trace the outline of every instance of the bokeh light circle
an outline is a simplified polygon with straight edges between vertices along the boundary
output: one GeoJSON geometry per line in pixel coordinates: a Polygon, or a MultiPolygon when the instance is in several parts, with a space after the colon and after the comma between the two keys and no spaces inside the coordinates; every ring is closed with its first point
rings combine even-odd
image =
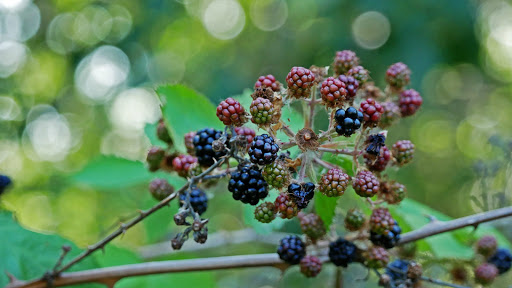
{"type": "Polygon", "coordinates": [[[245,13],[241,5],[236,0],[213,0],[207,7],[204,12],[202,18],[204,26],[213,37],[223,40],[231,39],[240,34],[245,25],[245,13]]]}
{"type": "Polygon", "coordinates": [[[286,21],[288,16],[288,7],[287,3],[283,0],[259,0],[257,1],[253,1],[251,5],[250,12],[251,19],[255,26],[260,29],[264,31],[271,31],[279,29],[286,21]]]}
{"type": "Polygon", "coordinates": [[[160,103],[154,92],[141,88],[133,88],[121,92],[114,100],[110,110],[110,119],[116,128],[124,130],[137,130],[142,131],[147,123],[155,123],[161,116],[160,103]]]}
{"type": "Polygon", "coordinates": [[[18,42],[12,41],[4,41],[0,43],[0,78],[6,78],[10,76],[18,70],[25,62],[28,54],[28,50],[24,44],[18,42]]]}
{"type": "Polygon", "coordinates": [[[386,16],[378,12],[374,11],[370,11],[362,14],[357,17],[354,21],[352,25],[352,33],[355,41],[360,47],[371,50],[372,49],[376,49],[380,47],[386,43],[390,35],[391,31],[391,26],[389,21],[386,16]]]}

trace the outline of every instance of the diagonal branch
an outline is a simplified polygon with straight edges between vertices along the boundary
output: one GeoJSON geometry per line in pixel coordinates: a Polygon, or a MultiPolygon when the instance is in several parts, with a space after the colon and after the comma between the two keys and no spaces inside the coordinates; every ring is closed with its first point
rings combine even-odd
{"type": "MultiPolygon", "coordinates": [[[[103,283],[107,280],[113,280],[134,276],[167,273],[241,268],[262,267],[275,267],[281,269],[285,269],[289,266],[282,262],[275,253],[264,254],[231,256],[182,260],[162,261],[103,268],[74,272],[63,273],[54,279],[52,285],[56,287],[74,284],[95,282],[99,282],[103,283]]],[[[400,244],[404,244],[446,232],[470,226],[476,227],[482,223],[510,216],[512,216],[512,206],[448,221],[435,221],[415,231],[403,234],[400,244]]],[[[31,281],[23,281],[15,280],[5,288],[44,288],[47,284],[43,278],[31,281]]],[[[329,260],[324,254],[321,259],[324,263],[329,260]]]]}

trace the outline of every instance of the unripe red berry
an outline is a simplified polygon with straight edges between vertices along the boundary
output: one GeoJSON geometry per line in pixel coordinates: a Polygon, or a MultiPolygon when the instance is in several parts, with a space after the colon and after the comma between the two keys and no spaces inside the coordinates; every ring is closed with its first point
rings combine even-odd
{"type": "Polygon", "coordinates": [[[402,117],[405,117],[410,116],[415,114],[422,104],[423,101],[421,96],[420,95],[416,90],[412,89],[409,89],[404,91],[400,94],[399,105],[401,112],[402,117]]]}
{"type": "Polygon", "coordinates": [[[399,107],[395,103],[390,101],[387,101],[380,104],[383,108],[383,112],[381,116],[381,118],[378,125],[380,128],[388,128],[399,120],[401,116],[401,112],[399,107]]]}
{"type": "Polygon", "coordinates": [[[149,170],[153,172],[158,170],[160,167],[162,162],[165,157],[165,151],[161,148],[156,146],[151,148],[148,152],[146,160],[147,160],[149,170]]]}
{"type": "Polygon", "coordinates": [[[391,87],[397,88],[401,88],[409,84],[410,80],[410,76],[411,72],[406,64],[405,64],[401,62],[397,62],[399,63],[392,64],[388,69],[386,72],[386,80],[391,87]]]}
{"type": "Polygon", "coordinates": [[[387,165],[391,159],[391,153],[387,147],[383,146],[380,151],[379,155],[377,156],[368,153],[364,153],[363,156],[365,160],[366,167],[371,171],[376,172],[380,172],[384,171],[387,165]]]}
{"type": "Polygon", "coordinates": [[[198,166],[197,162],[197,158],[190,155],[180,155],[176,157],[175,157],[172,162],[173,169],[182,177],[186,177],[190,176],[190,173],[193,168],[198,166]]]}
{"type": "Polygon", "coordinates": [[[344,51],[340,51],[336,52],[333,65],[334,71],[337,75],[345,74],[347,72],[353,67],[358,65],[359,63],[359,58],[357,57],[355,52],[348,50],[342,50],[344,51]]]}
{"type": "Polygon", "coordinates": [[[361,85],[365,83],[369,80],[369,71],[367,70],[362,66],[356,66],[352,68],[347,72],[347,75],[354,77],[361,85]]]}
{"type": "Polygon", "coordinates": [[[308,98],[311,88],[314,84],[315,77],[313,73],[309,69],[302,67],[293,67],[287,76],[286,81],[288,85],[288,91],[289,97],[300,98],[308,98]]]}
{"type": "Polygon", "coordinates": [[[346,99],[351,102],[353,102],[354,98],[355,97],[357,93],[357,89],[359,88],[359,82],[353,77],[351,76],[341,75],[337,78],[345,84],[347,92],[346,99]]]}
{"type": "Polygon", "coordinates": [[[368,249],[365,254],[365,264],[368,268],[372,268],[377,269],[383,268],[388,264],[389,260],[389,254],[385,248],[377,246],[373,246],[368,249]]]}
{"type": "Polygon", "coordinates": [[[369,98],[361,102],[360,106],[359,111],[363,113],[364,119],[365,124],[363,125],[370,127],[376,126],[380,120],[381,116],[384,111],[383,107],[373,99],[369,98]]]}
{"type": "Polygon", "coordinates": [[[328,107],[335,107],[340,106],[342,102],[347,94],[346,85],[344,82],[339,79],[331,77],[329,77],[323,81],[320,90],[322,97],[323,103],[328,107]]]}
{"type": "Polygon", "coordinates": [[[337,197],[343,195],[347,188],[350,180],[350,176],[346,174],[343,170],[337,168],[333,168],[328,171],[324,174],[323,174],[319,183],[319,191],[323,194],[329,197],[337,197]]]}
{"type": "Polygon", "coordinates": [[[497,249],[498,245],[495,237],[490,235],[486,235],[479,239],[479,240],[476,245],[476,252],[486,257],[492,256],[495,252],[497,249]]]}
{"type": "Polygon", "coordinates": [[[250,147],[256,134],[254,130],[250,128],[246,127],[236,127],[235,130],[235,132],[237,135],[245,137],[245,139],[247,143],[247,149],[250,147]]]}
{"type": "Polygon", "coordinates": [[[158,124],[157,127],[157,137],[164,142],[170,145],[171,143],[172,145],[172,140],[171,138],[168,130],[163,119],[160,119],[158,124]]]}
{"type": "Polygon", "coordinates": [[[369,171],[360,171],[353,180],[352,184],[355,191],[359,196],[364,197],[372,197],[377,194],[380,188],[380,183],[378,179],[369,171]]]}
{"type": "Polygon", "coordinates": [[[281,193],[276,199],[274,205],[275,209],[274,207],[276,213],[280,213],[280,217],[284,219],[290,219],[298,215],[299,210],[296,203],[289,197],[287,193],[281,193]]]}
{"type": "Polygon", "coordinates": [[[167,180],[159,178],[158,179],[154,179],[150,184],[149,186],[149,190],[151,194],[156,200],[160,201],[164,199],[170,195],[174,192],[174,187],[169,184],[167,180]]]}
{"type": "Polygon", "coordinates": [[[399,203],[405,198],[406,194],[406,187],[403,185],[395,181],[390,181],[386,182],[381,182],[380,187],[380,191],[378,195],[379,199],[381,199],[385,201],[389,204],[397,204],[399,203]]]}
{"type": "Polygon", "coordinates": [[[274,91],[277,92],[280,90],[281,86],[281,84],[277,81],[273,75],[270,74],[265,76],[260,76],[256,82],[254,86],[255,89],[262,88],[270,88],[274,91]]]}
{"type": "Polygon", "coordinates": [[[230,97],[220,103],[217,108],[217,117],[226,125],[242,126],[246,122],[247,122],[245,110],[243,106],[237,101],[230,97]]]}
{"type": "Polygon", "coordinates": [[[195,151],[194,145],[193,143],[196,132],[194,131],[190,132],[189,132],[184,135],[184,140],[187,151],[188,154],[193,155],[194,155],[195,151]]]}
{"type": "Polygon", "coordinates": [[[492,264],[488,263],[483,263],[475,269],[475,281],[480,284],[484,285],[488,285],[492,283],[495,279],[498,276],[499,272],[496,266],[492,264]]]}
{"type": "Polygon", "coordinates": [[[309,278],[311,277],[315,277],[320,273],[322,268],[322,264],[321,260],[317,257],[316,256],[306,255],[300,262],[300,270],[302,274],[309,278]]]}
{"type": "Polygon", "coordinates": [[[414,155],[415,149],[415,147],[413,143],[409,140],[398,140],[392,147],[392,154],[395,159],[396,163],[400,166],[404,165],[412,161],[414,155]]]}

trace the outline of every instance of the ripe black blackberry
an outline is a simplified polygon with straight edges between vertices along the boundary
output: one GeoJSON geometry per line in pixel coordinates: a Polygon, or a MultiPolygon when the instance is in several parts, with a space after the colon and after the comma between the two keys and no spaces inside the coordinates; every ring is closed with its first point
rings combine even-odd
{"type": "Polygon", "coordinates": [[[357,247],[351,242],[342,238],[338,238],[337,240],[329,244],[329,258],[334,265],[338,266],[347,267],[351,263],[355,261],[357,256],[357,247]]]}
{"type": "Polygon", "coordinates": [[[10,186],[12,182],[10,178],[8,176],[0,174],[0,194],[2,194],[8,186],[10,186]]]}
{"type": "Polygon", "coordinates": [[[371,231],[370,234],[370,239],[373,244],[379,246],[383,247],[387,249],[391,249],[397,245],[401,238],[401,233],[402,231],[397,222],[395,221],[394,225],[388,230],[386,230],[382,233],[378,233],[371,231]]]}
{"type": "Polygon", "coordinates": [[[306,254],[306,249],[305,245],[301,239],[297,236],[293,235],[289,235],[280,240],[280,244],[278,247],[277,252],[281,260],[289,264],[298,264],[306,254]]]}
{"type": "Polygon", "coordinates": [[[268,183],[264,180],[260,170],[255,166],[243,165],[245,166],[239,166],[237,171],[231,174],[231,177],[228,184],[228,190],[232,192],[232,196],[235,200],[239,200],[245,203],[249,204],[254,205],[258,204],[259,200],[267,197],[268,193],[268,183]]]}
{"type": "Polygon", "coordinates": [[[407,276],[408,266],[410,262],[406,260],[398,259],[388,264],[385,270],[385,274],[389,275],[393,281],[400,280],[406,280],[407,276]]]}
{"type": "Polygon", "coordinates": [[[193,187],[190,192],[189,197],[188,195],[189,190],[188,190],[184,193],[180,194],[180,198],[179,196],[180,202],[179,204],[181,208],[182,207],[186,201],[188,196],[189,198],[191,207],[196,212],[200,215],[201,215],[207,210],[208,204],[208,199],[204,191],[196,187],[193,187]]]}
{"type": "Polygon", "coordinates": [[[270,164],[275,161],[278,155],[279,150],[279,146],[275,142],[273,138],[267,134],[263,134],[255,137],[254,138],[248,153],[250,157],[251,162],[255,164],[264,165],[270,164]]]}
{"type": "Polygon", "coordinates": [[[507,249],[503,248],[498,248],[494,254],[494,255],[490,257],[487,261],[487,262],[492,264],[496,266],[499,270],[499,274],[502,274],[510,270],[510,269],[512,265],[512,256],[511,252],[507,249]]]}
{"type": "Polygon", "coordinates": [[[364,118],[363,113],[359,111],[353,107],[348,107],[346,110],[342,109],[338,109],[335,113],[335,119],[337,126],[335,127],[338,134],[343,136],[350,137],[355,131],[361,127],[362,122],[364,118]]]}
{"type": "Polygon", "coordinates": [[[203,166],[210,166],[214,164],[215,160],[219,160],[223,156],[227,154],[225,150],[217,152],[213,150],[212,145],[214,141],[222,137],[222,131],[211,128],[206,128],[198,131],[194,137],[193,142],[196,157],[198,158],[198,163],[203,166]]]}
{"type": "Polygon", "coordinates": [[[315,187],[315,184],[310,182],[305,182],[307,183],[303,183],[299,184],[293,183],[288,186],[288,193],[296,204],[299,209],[303,209],[306,208],[309,203],[311,199],[313,199],[315,187]]]}
{"type": "Polygon", "coordinates": [[[322,268],[322,263],[320,259],[318,257],[309,255],[303,258],[300,262],[300,270],[302,274],[309,278],[312,277],[316,277],[320,272],[322,268]]]}

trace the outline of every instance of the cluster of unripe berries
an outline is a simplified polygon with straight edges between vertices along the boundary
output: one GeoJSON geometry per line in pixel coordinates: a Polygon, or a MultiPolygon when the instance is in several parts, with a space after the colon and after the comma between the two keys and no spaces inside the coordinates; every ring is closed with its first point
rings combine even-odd
{"type": "MultiPolygon", "coordinates": [[[[217,117],[226,127],[225,131],[208,128],[186,134],[184,140],[188,154],[173,152],[171,139],[163,121],[158,124],[157,136],[169,145],[168,149],[152,148],[147,155],[149,170],[154,171],[160,169],[176,173],[182,177],[196,179],[204,170],[218,162],[233,157],[239,165],[223,173],[229,178],[227,186],[234,199],[250,205],[256,205],[254,215],[259,222],[270,223],[276,218],[291,219],[298,216],[303,231],[309,241],[303,241],[299,236],[289,236],[281,240],[278,253],[282,260],[290,264],[300,264],[302,273],[311,278],[320,272],[322,263],[315,255],[306,255],[306,245],[326,237],[326,228],[320,217],[313,213],[305,213],[317,192],[329,197],[341,197],[351,186],[359,197],[371,199],[376,196],[382,201],[376,203],[397,204],[405,198],[405,186],[380,175],[390,165],[401,166],[411,162],[414,152],[414,145],[408,140],[397,141],[389,150],[385,144],[387,131],[377,132],[376,127],[388,127],[399,118],[413,115],[421,105],[421,96],[412,89],[404,90],[409,83],[410,71],[404,63],[392,64],[386,74],[387,88],[385,93],[370,82],[369,72],[359,64],[359,60],[353,51],[336,52],[333,66],[334,75],[328,77],[326,68],[314,67],[310,69],[294,66],[285,78],[286,88],[272,75],[261,76],[256,81],[250,107],[246,110],[240,102],[231,97],[221,101],[216,110],[217,117]],[[338,145],[335,139],[340,136],[350,137],[357,132],[363,141],[361,149],[352,151],[355,160],[362,156],[366,169],[359,169],[352,178],[342,168],[332,167],[323,173],[316,184],[317,179],[304,180],[306,157],[300,156],[312,153],[318,156],[319,147],[324,144],[338,145]],[[331,116],[329,127],[322,138],[316,135],[312,127],[307,126],[295,133],[289,129],[286,134],[290,137],[289,143],[299,146],[302,154],[291,157],[282,151],[287,149],[281,139],[275,139],[276,131],[287,125],[280,119],[283,107],[296,99],[311,105],[312,116],[316,104],[322,104],[331,116]],[[280,192],[274,201],[259,202],[267,198],[272,188],[280,192]],[[265,132],[261,134],[244,125],[250,121],[265,132]]],[[[393,248],[400,240],[401,229],[386,208],[376,207],[369,218],[360,210],[350,210],[345,217],[345,229],[356,234],[367,233],[367,249],[359,249],[357,243],[341,238],[329,244],[329,259],[336,265],[345,267],[351,262],[361,262],[371,268],[384,268],[389,262],[388,249],[393,248]]],[[[206,211],[208,201],[204,192],[193,182],[190,188],[180,195],[180,211],[174,216],[177,225],[201,226],[202,220],[199,216],[206,211]],[[194,225],[185,221],[187,217],[194,218],[194,225]]],[[[164,179],[155,179],[150,186],[150,192],[160,201],[173,193],[173,187],[164,179]]],[[[188,238],[180,233],[173,241],[173,247],[181,247],[181,240],[188,238]]],[[[205,240],[206,231],[202,228],[196,231],[201,236],[198,242],[205,240]]]]}
{"type": "Polygon", "coordinates": [[[475,250],[480,257],[484,261],[474,269],[475,281],[476,282],[483,285],[488,285],[492,284],[496,277],[509,271],[512,266],[512,254],[507,248],[499,248],[495,237],[488,235],[479,239],[475,246],[475,250]]]}

